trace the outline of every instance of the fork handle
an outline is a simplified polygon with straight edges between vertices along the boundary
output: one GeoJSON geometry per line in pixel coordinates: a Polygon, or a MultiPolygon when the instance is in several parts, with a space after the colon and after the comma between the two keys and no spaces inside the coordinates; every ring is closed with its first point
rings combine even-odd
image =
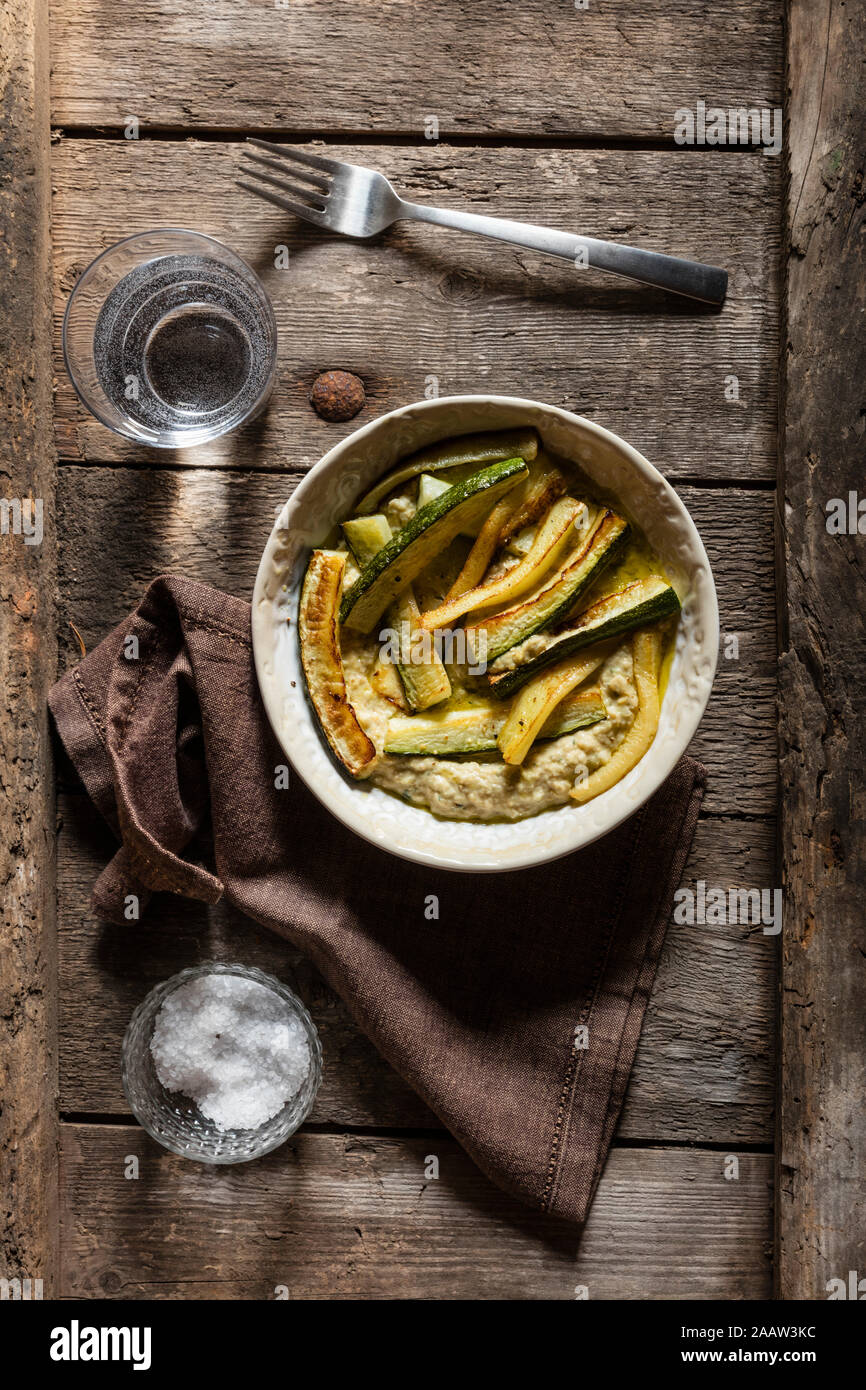
{"type": "Polygon", "coordinates": [[[401,200],[401,210],[398,216],[475,233],[570,260],[578,268],[587,265],[715,305],[722,305],[726,295],[728,275],[723,269],[659,253],[510,220],[411,203],[401,200]]]}

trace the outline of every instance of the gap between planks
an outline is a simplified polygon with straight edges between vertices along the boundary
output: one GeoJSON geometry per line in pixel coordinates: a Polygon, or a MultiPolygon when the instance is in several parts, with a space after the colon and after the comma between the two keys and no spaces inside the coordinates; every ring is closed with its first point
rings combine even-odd
{"type": "MultiPolygon", "coordinates": [[[[721,157],[763,154],[762,144],[702,146],[677,144],[674,139],[607,136],[563,136],[535,137],[505,132],[501,136],[482,131],[448,133],[432,142],[421,134],[398,130],[363,132],[349,130],[281,129],[250,124],[242,127],[148,125],[138,140],[179,141],[192,139],[210,142],[236,142],[255,137],[281,144],[317,143],[327,147],[350,143],[358,148],[392,146],[430,150],[431,146],[458,149],[476,147],[488,149],[617,151],[688,154],[710,152],[721,157]]],[[[99,125],[76,125],[73,121],[52,126],[52,141],[125,139],[123,123],[109,122],[99,125]]]]}
{"type": "MultiPolygon", "coordinates": [[[[615,1136],[610,1148],[644,1151],[671,1150],[714,1152],[726,1154],[731,1152],[770,1155],[774,1153],[774,1144],[737,1140],[694,1140],[671,1138],[656,1139],[615,1136]]],[[[388,1140],[434,1140],[438,1135],[451,1139],[450,1131],[442,1127],[409,1127],[305,1122],[302,1128],[303,1134],[337,1137],[341,1136],[388,1140]]],[[[83,1112],[61,1112],[59,1117],[61,1125],[73,1126],[86,1125],[140,1130],[141,1126],[132,1114],[115,1113],[83,1112]]]]}

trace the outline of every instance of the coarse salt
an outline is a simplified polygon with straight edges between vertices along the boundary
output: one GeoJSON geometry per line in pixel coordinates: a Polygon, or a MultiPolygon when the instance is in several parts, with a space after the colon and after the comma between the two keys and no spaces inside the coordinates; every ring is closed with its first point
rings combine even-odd
{"type": "Polygon", "coordinates": [[[214,974],[193,979],[178,987],[165,999],[156,1018],[150,1046],[159,1082],[169,1091],[185,1093],[219,1130],[257,1128],[273,1117],[297,1094],[311,1071],[311,1051],[304,1025],[278,994],[258,982],[234,975],[214,974]]]}

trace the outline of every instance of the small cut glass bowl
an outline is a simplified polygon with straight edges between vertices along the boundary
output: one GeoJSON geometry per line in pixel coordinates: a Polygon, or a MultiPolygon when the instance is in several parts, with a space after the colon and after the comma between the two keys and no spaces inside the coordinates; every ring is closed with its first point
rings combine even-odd
{"type": "Polygon", "coordinates": [[[255,968],[239,964],[210,962],[182,971],[156,986],[134,1010],[122,1044],[122,1083],[130,1107],[142,1127],[165,1148],[185,1158],[210,1164],[231,1164],[257,1159],[277,1148],[299,1128],[311,1110],[322,1078],[322,1049],[314,1023],[301,1000],[280,981],[255,968]],[[213,1121],[203,1115],[193,1100],[182,1093],[165,1089],[157,1076],[150,1045],[157,1016],[167,996],[189,981],[216,974],[231,975],[258,983],[277,995],[284,1005],[287,1017],[292,1016],[301,1022],[310,1046],[310,1068],[300,1089],[275,1116],[254,1129],[219,1129],[213,1121]]]}

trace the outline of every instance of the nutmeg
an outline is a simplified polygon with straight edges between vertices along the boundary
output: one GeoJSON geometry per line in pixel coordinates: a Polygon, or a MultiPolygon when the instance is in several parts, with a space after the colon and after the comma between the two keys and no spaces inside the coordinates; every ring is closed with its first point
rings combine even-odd
{"type": "Polygon", "coordinates": [[[365,389],[362,381],[357,375],[341,370],[330,370],[319,375],[314,382],[310,394],[310,403],[319,415],[326,420],[335,422],[346,421],[354,417],[365,405],[365,389]]]}

